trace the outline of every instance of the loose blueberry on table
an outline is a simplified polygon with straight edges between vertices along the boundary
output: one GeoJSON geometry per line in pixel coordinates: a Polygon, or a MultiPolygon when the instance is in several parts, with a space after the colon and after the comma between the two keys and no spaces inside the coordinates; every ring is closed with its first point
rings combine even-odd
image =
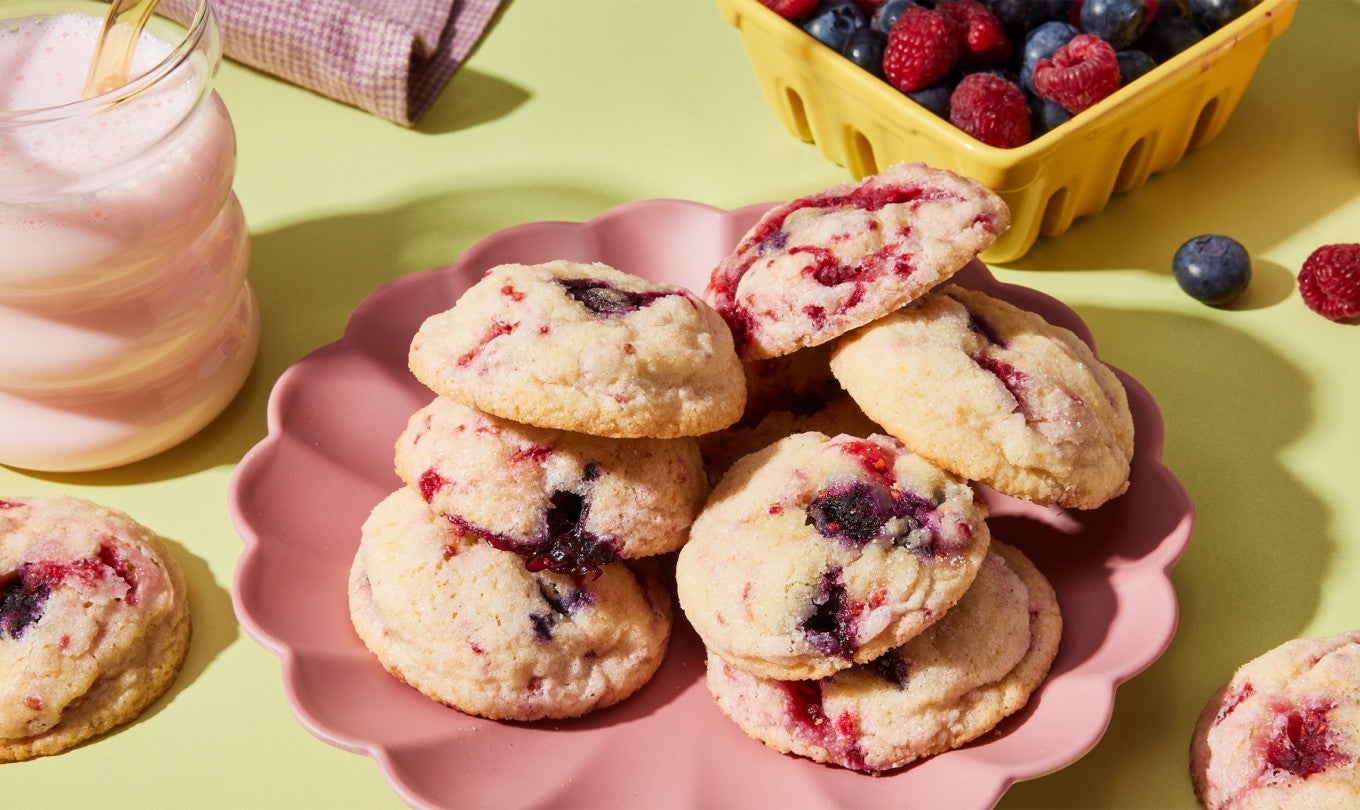
{"type": "Polygon", "coordinates": [[[1206,234],[1187,240],[1175,253],[1172,263],[1173,274],[1180,287],[1190,296],[1206,304],[1220,306],[1231,302],[1247,288],[1251,278],[1251,259],[1245,248],[1237,241],[1219,234],[1206,234]]]}
{"type": "Polygon", "coordinates": [[[759,0],[764,5],[875,76],[984,143],[1005,148],[1018,146],[1052,129],[1153,69],[1249,10],[1261,0],[759,0]],[[963,80],[984,73],[1013,86],[1014,92],[1001,89],[996,81],[963,80]],[[1049,75],[1036,86],[1032,76],[1044,61],[1054,63],[1040,71],[1049,75]],[[1083,44],[1059,55],[1062,49],[1081,36],[1083,44]],[[1016,110],[1017,97],[1027,107],[1022,114],[1016,110]]]}

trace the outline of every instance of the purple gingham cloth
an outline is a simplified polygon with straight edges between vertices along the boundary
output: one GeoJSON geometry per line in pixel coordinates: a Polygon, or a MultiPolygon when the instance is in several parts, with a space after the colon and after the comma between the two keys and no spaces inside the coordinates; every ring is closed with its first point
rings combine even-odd
{"type": "MultiPolygon", "coordinates": [[[[222,32],[223,52],[232,59],[409,127],[425,112],[484,33],[502,0],[209,0],[222,32]]],[[[163,12],[182,22],[192,15],[195,0],[162,0],[163,12]]]]}

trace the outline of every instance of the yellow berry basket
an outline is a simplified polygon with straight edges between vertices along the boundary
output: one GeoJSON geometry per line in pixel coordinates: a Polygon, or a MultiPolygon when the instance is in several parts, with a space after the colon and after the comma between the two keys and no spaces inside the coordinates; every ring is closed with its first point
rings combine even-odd
{"type": "Polygon", "coordinates": [[[826,157],[845,167],[858,179],[900,161],[919,161],[977,179],[998,193],[1010,207],[1014,224],[981,258],[1001,264],[1021,258],[1039,238],[1063,234],[1076,218],[1100,212],[1112,196],[1142,186],[1151,174],[1171,169],[1188,150],[1207,144],[1220,132],[1240,100],[1267,47],[1290,23],[1298,0],[1262,0],[1257,6],[1082,113],[1019,148],[996,148],[976,140],[815,39],[755,0],[716,0],[721,14],[738,32],[765,97],[788,132],[815,144],[826,157]]]}

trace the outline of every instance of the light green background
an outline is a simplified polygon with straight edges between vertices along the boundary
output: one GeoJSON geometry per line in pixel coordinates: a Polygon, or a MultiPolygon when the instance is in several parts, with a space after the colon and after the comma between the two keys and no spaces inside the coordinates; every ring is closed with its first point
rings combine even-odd
{"type": "MultiPolygon", "coordinates": [[[[544,219],[583,220],[619,203],[646,198],[685,198],[725,207],[791,198],[849,177],[781,129],[761,98],[736,35],[709,0],[511,0],[489,36],[417,129],[407,130],[236,65],[224,65],[218,88],[235,118],[241,156],[236,184],[254,235],[251,275],[263,312],[263,343],[256,368],[237,402],[202,434],[157,458],[113,471],[75,475],[36,475],[0,468],[0,493],[74,493],[124,509],[172,539],[191,580],[196,628],[190,659],[171,695],[132,726],[62,755],[0,767],[0,805],[7,807],[401,807],[372,761],[316,740],[293,720],[283,696],[277,660],[247,636],[234,619],[228,590],[241,543],[228,516],[225,493],[234,462],[265,434],[265,401],[273,381],[293,360],[338,337],[351,310],[370,290],[401,274],[453,261],[472,241],[511,224],[544,219]]],[[[1360,47],[1360,1],[1302,0],[1293,24],[1270,48],[1235,116],[1217,140],[1056,240],[1043,240],[1014,267],[996,269],[1001,279],[1036,287],[1072,305],[1092,328],[1104,358],[1140,379],[1163,407],[1167,428],[1165,461],[1187,487],[1197,507],[1198,530],[1173,575],[1183,609],[1179,631],[1167,655],[1120,689],[1110,730],[1091,753],[1063,771],[1013,787],[1000,807],[1194,807],[1185,753],[1201,703],[1242,663],[1288,638],[1360,628],[1360,325],[1332,324],[1304,308],[1293,282],[1298,266],[1316,245],[1360,239],[1360,47]],[[1169,273],[1170,257],[1184,238],[1213,230],[1237,237],[1254,255],[1256,276],[1246,296],[1230,309],[1208,309],[1180,293],[1169,273]]]]}

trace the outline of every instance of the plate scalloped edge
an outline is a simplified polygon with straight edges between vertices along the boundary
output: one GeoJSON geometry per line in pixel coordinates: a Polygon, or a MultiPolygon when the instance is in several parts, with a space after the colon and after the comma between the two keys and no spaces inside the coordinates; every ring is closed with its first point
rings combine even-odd
{"type": "MultiPolygon", "coordinates": [[[[898,802],[907,795],[951,806],[991,807],[1012,783],[1054,772],[1088,753],[1108,729],[1117,687],[1148,667],[1169,647],[1177,624],[1177,602],[1169,572],[1190,541],[1195,516],[1188,494],[1161,460],[1164,431],[1161,415],[1147,389],[1116,368],[1130,395],[1137,428],[1135,466],[1130,493],[1089,514],[1044,510],[988,492],[995,534],[1027,551],[1058,589],[1067,620],[1062,648],[1052,674],[1027,707],[982,740],[875,779],[774,753],[744,736],[703,702],[708,694],[692,670],[696,641],[680,630],[658,684],[619,706],[644,702],[646,714],[611,709],[578,724],[498,726],[443,708],[389,677],[352,634],[345,609],[345,575],[366,510],[399,483],[382,453],[410,414],[430,395],[404,370],[404,348],[424,317],[451,306],[456,295],[492,264],[565,258],[604,261],[625,270],[701,289],[708,272],[769,205],[727,210],[683,200],[647,200],[614,207],[587,222],[530,222],[490,234],[472,245],[452,264],[402,276],[376,289],[357,307],[340,339],[305,356],[281,375],[269,397],[266,436],[243,457],[229,481],[229,511],[245,546],[234,575],[233,602],[239,621],[262,646],[279,656],[287,702],[300,723],[323,741],[371,756],[396,792],[411,805],[437,807],[500,795],[479,781],[516,774],[459,772],[450,767],[470,736],[481,747],[503,736],[521,745],[558,730],[580,731],[601,752],[643,746],[649,722],[659,727],[677,712],[706,729],[709,741],[674,753],[683,760],[664,765],[671,790],[665,797],[619,769],[584,786],[587,765],[565,769],[559,781],[517,797],[526,804],[639,797],[684,807],[723,799],[732,806],[811,806],[898,802]],[[344,426],[348,419],[379,434],[356,452],[316,426],[329,420],[344,426]],[[363,414],[340,412],[343,392],[377,394],[363,414]],[[714,774],[704,745],[719,747],[738,774],[714,774]],[[336,706],[367,690],[377,706],[336,706]],[[1096,590],[1096,601],[1074,612],[1067,603],[1096,590]],[[1113,536],[1110,550],[1091,547],[1106,533],[1113,536]],[[422,726],[397,730],[396,719],[422,726]],[[315,593],[299,593],[298,583],[313,585],[315,593]]],[[[1039,291],[997,280],[977,261],[955,279],[1039,312],[1091,342],[1091,333],[1073,310],[1039,291]]]]}

